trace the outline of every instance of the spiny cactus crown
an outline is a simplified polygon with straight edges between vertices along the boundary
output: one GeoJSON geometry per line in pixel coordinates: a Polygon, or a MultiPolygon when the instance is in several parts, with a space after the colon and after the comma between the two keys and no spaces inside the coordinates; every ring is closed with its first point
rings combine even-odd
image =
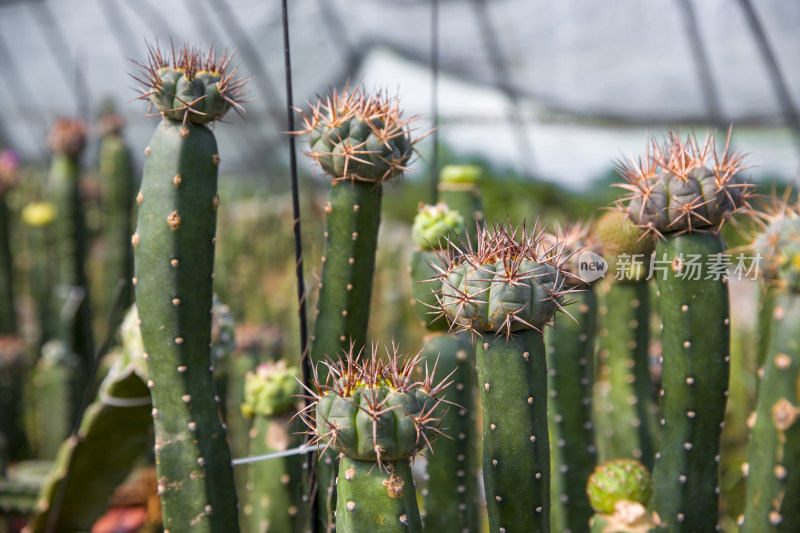
{"type": "Polygon", "coordinates": [[[655,247],[655,240],[652,234],[633,224],[625,212],[616,210],[606,211],[594,224],[593,236],[604,258],[609,264],[609,272],[616,273],[618,256],[625,255],[631,258],[622,273],[622,279],[629,281],[644,280],[648,273],[649,258],[655,247]],[[633,256],[641,256],[634,261],[633,256]]]}
{"type": "Polygon", "coordinates": [[[64,155],[70,157],[78,157],[83,151],[86,145],[87,135],[87,129],[85,123],[81,120],[76,119],[60,118],[55,121],[48,134],[47,141],[48,146],[52,153],[59,155],[64,155]]]}
{"type": "Polygon", "coordinates": [[[432,265],[438,273],[434,279],[441,281],[441,289],[437,295],[439,314],[446,316],[453,330],[465,330],[477,333],[488,332],[505,332],[507,336],[522,329],[534,329],[540,331],[553,317],[556,311],[563,308],[563,295],[574,289],[567,286],[566,279],[574,277],[565,267],[566,251],[563,243],[554,237],[545,238],[545,231],[535,228],[529,235],[523,225],[519,242],[517,238],[518,230],[495,223],[493,231],[485,227],[479,231],[476,252],[463,250],[452,244],[439,255],[443,267],[432,265]]]}
{"type": "Polygon", "coordinates": [[[238,71],[238,67],[226,73],[233,55],[223,51],[222,56],[218,58],[213,46],[205,53],[197,48],[182,47],[176,52],[173,44],[170,56],[162,52],[157,45],[148,45],[148,63],[133,61],[139,68],[139,75],[131,75],[134,79],[143,85],[139,98],[150,102],[148,116],[160,116],[174,120],[199,124],[204,124],[221,119],[232,107],[242,116],[244,111],[242,104],[245,100],[247,79],[236,78],[238,71]],[[153,106],[157,108],[158,114],[149,113],[153,106]]]}
{"type": "Polygon", "coordinates": [[[580,255],[583,251],[599,252],[599,247],[594,238],[591,225],[582,221],[578,221],[564,225],[556,224],[554,234],[543,234],[543,244],[545,248],[550,247],[562,250],[563,256],[563,268],[571,275],[565,278],[565,283],[570,286],[583,287],[588,286],[579,276],[579,267],[578,263],[580,255]]]}
{"type": "Polygon", "coordinates": [[[347,87],[341,94],[336,90],[326,99],[311,106],[309,114],[301,112],[305,128],[294,133],[298,135],[307,134],[310,149],[307,153],[335,181],[347,180],[378,183],[402,176],[414,152],[413,145],[418,141],[412,140],[408,124],[417,118],[402,119],[397,98],[390,98],[379,92],[368,95],[361,86],[350,92],[347,87]]]}
{"type": "Polygon", "coordinates": [[[592,507],[597,513],[612,514],[617,503],[622,500],[634,502],[646,505],[650,498],[652,492],[650,475],[646,467],[636,460],[628,459],[616,459],[597,466],[587,482],[587,493],[592,507]]]}
{"type": "Polygon", "coordinates": [[[379,462],[396,460],[411,457],[431,443],[441,424],[441,400],[436,397],[450,384],[446,379],[434,384],[435,367],[429,372],[427,364],[421,373],[422,358],[420,354],[404,357],[399,356],[397,347],[393,344],[391,348],[386,347],[386,357],[380,357],[378,347],[372,346],[371,356],[355,355],[353,348],[345,352],[345,358],[327,362],[328,377],[325,383],[320,383],[315,367],[314,390],[306,388],[311,402],[301,413],[313,436],[312,440],[354,459],[379,462]]]}
{"type": "Polygon", "coordinates": [[[255,415],[270,416],[276,415],[286,411],[298,403],[298,396],[301,391],[298,379],[300,375],[298,368],[288,366],[284,360],[259,364],[255,371],[247,374],[244,388],[245,402],[242,406],[242,411],[245,416],[251,417],[255,415]]]}
{"type": "Polygon", "coordinates": [[[457,211],[450,210],[445,203],[441,202],[433,205],[419,203],[419,210],[413,222],[412,229],[412,238],[415,244],[424,250],[439,249],[447,245],[448,241],[464,241],[466,237],[466,225],[464,217],[457,211]]]}
{"type": "Polygon", "coordinates": [[[771,204],[760,214],[758,219],[762,230],[754,239],[753,248],[761,257],[764,261],[764,275],[768,282],[787,287],[796,292],[800,292],[800,203],[792,203],[787,196],[782,199],[772,198],[771,204]]]}
{"type": "Polygon", "coordinates": [[[617,206],[625,212],[635,225],[660,237],[667,233],[678,234],[702,231],[716,231],[738,210],[747,206],[747,200],[751,195],[752,184],[741,181],[738,173],[745,168],[743,154],[729,152],[730,130],[722,155],[717,153],[714,133],[709,133],[702,147],[693,135],[682,140],[680,130],[669,131],[666,141],[660,145],[653,139],[644,157],[637,161],[632,158],[618,164],[618,172],[626,182],[618,186],[628,191],[630,195],[617,201],[617,206]]]}

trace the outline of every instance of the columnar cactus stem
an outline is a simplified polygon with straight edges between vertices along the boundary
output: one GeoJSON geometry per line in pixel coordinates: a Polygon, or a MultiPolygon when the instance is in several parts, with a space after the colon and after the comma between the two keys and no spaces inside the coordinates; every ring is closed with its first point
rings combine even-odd
{"type": "Polygon", "coordinates": [[[148,363],[156,438],[155,447],[165,531],[238,532],[238,512],[230,452],[224,427],[219,417],[220,401],[214,393],[211,350],[214,250],[218,204],[217,181],[219,158],[214,133],[204,124],[222,116],[232,106],[237,108],[243,82],[232,80],[235,73],[225,74],[230,55],[218,60],[212,51],[205,57],[197,51],[184,48],[168,62],[157,49],[151,49],[149,65],[141,65],[147,88],[142,96],[158,107],[164,121],[157,126],[147,149],[143,180],[137,199],[139,206],[137,229],[132,238],[135,257],[135,291],[145,352],[148,363]]]}
{"type": "MultiPolygon", "coordinates": [[[[351,91],[335,92],[325,101],[313,106],[308,114],[303,114],[305,129],[295,133],[308,135],[310,149],[308,153],[332,179],[331,195],[325,206],[326,215],[325,242],[319,295],[310,351],[312,364],[317,365],[354,345],[358,350],[366,345],[382,195],[382,183],[401,177],[414,152],[408,126],[409,121],[401,118],[398,100],[386,98],[383,94],[367,95],[361,87],[351,91]]],[[[325,455],[317,470],[319,515],[329,524],[333,523],[335,464],[332,457],[325,455]]]]}
{"type": "Polygon", "coordinates": [[[718,528],[719,448],[728,390],[729,364],[729,311],[728,289],[724,272],[715,275],[710,265],[719,264],[725,246],[718,234],[719,227],[738,209],[746,204],[749,185],[738,181],[737,173],[742,169],[742,156],[726,152],[720,157],[716,152],[713,134],[701,147],[692,136],[684,142],[676,131],[671,133],[664,147],[653,144],[654,154],[644,162],[622,165],[621,172],[628,183],[623,185],[633,194],[619,202],[636,225],[667,239],[657,245],[656,258],[664,266],[658,270],[659,304],[663,324],[662,343],[662,442],[653,473],[654,496],[651,506],[672,531],[712,531],[718,528]]]}
{"type": "Polygon", "coordinates": [[[543,533],[549,531],[550,511],[550,450],[547,414],[547,368],[544,341],[541,333],[534,330],[524,330],[507,339],[504,335],[488,336],[477,344],[478,379],[483,418],[483,468],[486,498],[491,531],[543,533]]]}
{"type": "Polygon", "coordinates": [[[438,297],[441,310],[451,324],[451,329],[471,331],[482,338],[477,339],[478,387],[481,396],[483,432],[483,472],[490,527],[491,531],[520,532],[549,532],[550,500],[550,462],[547,408],[547,365],[542,330],[560,307],[568,274],[563,265],[563,244],[556,242],[548,247],[543,244],[543,232],[528,234],[523,229],[520,243],[516,239],[516,230],[497,225],[492,232],[484,228],[479,232],[476,252],[441,256],[443,266],[437,268],[442,287],[438,297]]]}
{"type": "Polygon", "coordinates": [[[13,262],[11,245],[12,219],[6,199],[7,193],[17,185],[18,181],[17,169],[18,165],[18,158],[15,152],[9,150],[5,150],[0,153],[0,335],[12,335],[17,334],[17,326],[14,291],[13,286],[13,262]]]}
{"type": "Polygon", "coordinates": [[[340,533],[422,531],[409,461],[425,447],[431,448],[433,438],[439,431],[441,401],[435,397],[449,384],[443,382],[434,386],[433,374],[426,369],[420,379],[420,355],[401,359],[394,345],[386,358],[381,359],[375,346],[370,357],[356,358],[351,350],[345,354],[345,360],[327,364],[329,377],[324,384],[315,379],[314,390],[307,388],[312,402],[303,412],[304,419],[311,429],[314,440],[339,453],[341,458],[337,488],[336,530],[340,533]]]}
{"type": "MultiPolygon", "coordinates": [[[[0,463],[6,458],[14,461],[22,459],[27,450],[26,439],[23,423],[23,388],[27,381],[24,345],[21,338],[8,335],[0,335],[0,442],[0,448],[5,444],[7,453],[0,449],[0,463]]],[[[0,464],[0,478],[2,476],[2,464],[0,464]]]]}

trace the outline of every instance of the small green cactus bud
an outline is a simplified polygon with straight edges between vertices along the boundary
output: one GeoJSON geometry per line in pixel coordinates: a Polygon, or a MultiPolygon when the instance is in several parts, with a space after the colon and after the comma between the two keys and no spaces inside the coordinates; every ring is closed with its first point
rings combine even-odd
{"type": "Polygon", "coordinates": [[[640,281],[645,280],[648,274],[651,255],[655,246],[653,236],[632,223],[625,212],[616,210],[606,212],[596,221],[593,233],[604,258],[609,264],[609,272],[618,274],[617,278],[626,281],[640,281]],[[630,259],[622,264],[618,262],[619,257],[624,255],[630,259]],[[618,272],[621,266],[622,271],[618,272]]]}
{"type": "Polygon", "coordinates": [[[418,213],[413,221],[412,230],[412,238],[415,244],[424,250],[431,250],[444,247],[449,242],[465,242],[466,229],[464,217],[457,211],[450,210],[446,204],[441,202],[433,205],[420,204],[418,213]]]}
{"type": "Polygon", "coordinates": [[[614,513],[617,502],[624,500],[646,505],[651,495],[651,483],[649,471],[639,462],[631,459],[619,459],[610,461],[598,466],[588,480],[587,489],[591,505],[596,512],[606,514],[614,513]]]}
{"type": "Polygon", "coordinates": [[[747,200],[751,195],[751,184],[743,182],[738,174],[744,168],[744,155],[728,152],[730,137],[729,131],[724,152],[721,156],[716,153],[715,134],[709,134],[701,147],[694,135],[682,140],[680,130],[671,130],[663,146],[652,141],[652,156],[649,150],[643,161],[632,160],[619,164],[619,174],[628,182],[621,187],[629,191],[630,195],[618,201],[617,205],[624,209],[634,224],[647,231],[660,236],[666,233],[680,234],[701,231],[716,230],[738,210],[748,205],[747,200]]]}
{"type": "Polygon", "coordinates": [[[346,353],[345,360],[327,364],[330,373],[337,378],[332,387],[316,383],[317,391],[314,396],[315,420],[307,422],[316,430],[316,441],[322,442],[328,447],[351,458],[363,461],[392,461],[409,458],[431,444],[441,422],[439,415],[441,401],[435,397],[447,386],[443,383],[433,385],[433,376],[426,371],[425,380],[414,379],[421,361],[420,354],[402,359],[394,346],[386,359],[380,358],[377,347],[373,346],[371,357],[362,360],[355,357],[352,350],[346,353]]]}
{"type": "Polygon", "coordinates": [[[308,134],[310,150],[307,154],[317,161],[320,167],[336,181],[348,180],[380,183],[402,175],[414,151],[408,124],[415,119],[405,120],[401,118],[398,100],[386,97],[380,92],[368,96],[360,86],[350,92],[347,88],[340,94],[337,90],[325,100],[310,108],[310,115],[302,113],[305,129],[294,133],[298,135],[308,134]]]}
{"type": "Polygon", "coordinates": [[[133,61],[140,69],[139,76],[133,76],[142,86],[140,99],[147,100],[158,109],[158,115],[185,123],[203,124],[219,120],[233,107],[241,116],[245,112],[241,104],[246,93],[246,79],[236,79],[238,67],[225,74],[233,55],[224,51],[219,59],[212,46],[206,55],[201,50],[184,46],[177,51],[172,47],[171,58],[161,51],[157,45],[153,46],[148,45],[149,56],[147,63],[133,61]]]}
{"type": "Polygon", "coordinates": [[[252,417],[257,414],[264,416],[272,416],[282,413],[296,405],[298,401],[297,395],[301,392],[298,380],[300,373],[296,367],[289,367],[284,360],[259,364],[255,372],[249,372],[245,379],[245,402],[242,406],[242,411],[245,416],[252,417]]]}
{"type": "Polygon", "coordinates": [[[483,168],[477,165],[445,165],[440,172],[440,182],[450,184],[467,184],[474,185],[480,183],[483,173],[483,168]]]}

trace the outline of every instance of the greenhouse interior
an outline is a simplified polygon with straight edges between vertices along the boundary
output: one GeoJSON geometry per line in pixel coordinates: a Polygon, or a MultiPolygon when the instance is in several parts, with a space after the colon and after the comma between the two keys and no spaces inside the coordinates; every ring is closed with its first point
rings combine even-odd
{"type": "Polygon", "coordinates": [[[355,533],[378,532],[495,533],[800,532],[800,335],[800,3],[777,0],[612,0],[607,2],[518,0],[0,0],[0,210],[0,533],[355,533]]]}

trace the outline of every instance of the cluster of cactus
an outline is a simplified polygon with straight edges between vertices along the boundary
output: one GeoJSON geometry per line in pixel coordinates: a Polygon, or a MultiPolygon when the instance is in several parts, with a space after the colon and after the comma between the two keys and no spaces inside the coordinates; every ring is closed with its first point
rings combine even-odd
{"type": "Polygon", "coordinates": [[[423,530],[410,466],[413,458],[425,448],[430,448],[441,424],[442,400],[437,398],[449,382],[434,383],[435,368],[429,373],[427,363],[421,376],[421,355],[401,357],[396,346],[387,347],[385,356],[381,356],[379,348],[375,344],[369,354],[349,350],[343,359],[326,363],[326,381],[320,382],[318,373],[312,388],[306,389],[312,402],[303,410],[304,418],[314,436],[312,440],[340,455],[337,489],[336,530],[345,533],[368,531],[393,532],[423,530]]]}
{"type": "Polygon", "coordinates": [[[151,47],[148,63],[141,63],[142,99],[148,100],[162,118],[145,152],[146,158],[141,188],[137,196],[138,222],[132,240],[134,251],[134,284],[145,354],[149,369],[156,443],[155,448],[165,530],[177,531],[200,527],[208,531],[236,530],[239,521],[231,458],[225,430],[218,415],[220,399],[214,392],[210,345],[216,213],[220,200],[217,190],[217,177],[220,160],[210,122],[221,118],[231,107],[240,110],[245,81],[236,78],[236,70],[225,73],[232,57],[185,47],[167,57],[156,47],[151,47]]]}

